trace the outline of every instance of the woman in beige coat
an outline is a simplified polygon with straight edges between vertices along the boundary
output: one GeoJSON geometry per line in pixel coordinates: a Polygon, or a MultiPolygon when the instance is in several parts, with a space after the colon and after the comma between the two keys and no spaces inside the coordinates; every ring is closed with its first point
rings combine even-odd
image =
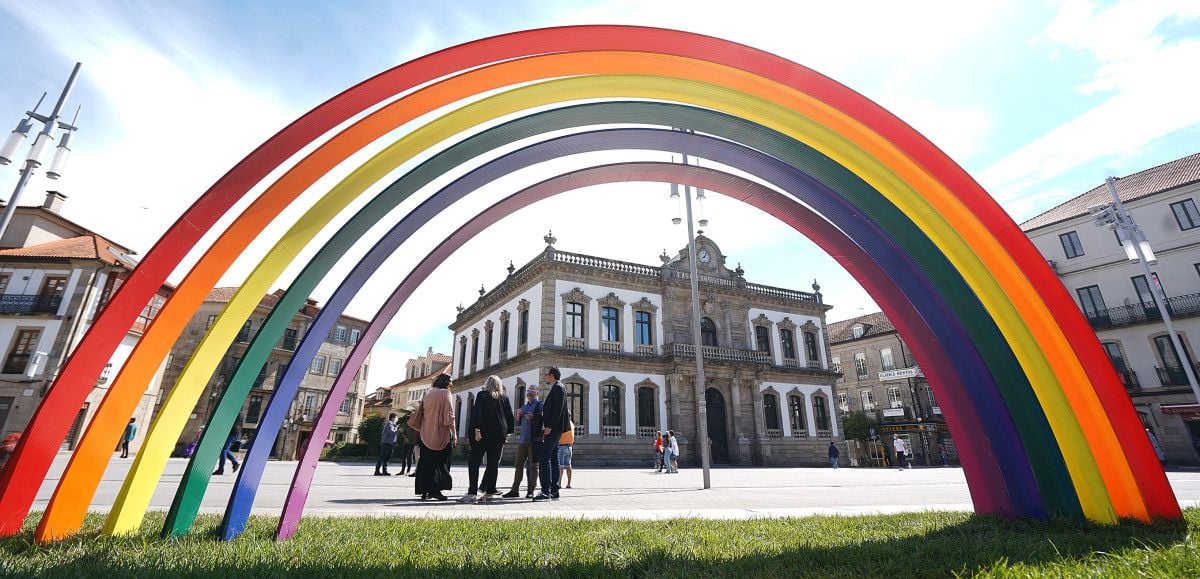
{"type": "Polygon", "coordinates": [[[421,495],[422,501],[430,498],[443,501],[448,499],[440,491],[452,489],[452,480],[449,470],[450,459],[457,437],[455,425],[455,414],[449,389],[452,383],[450,376],[443,373],[436,378],[432,387],[423,397],[419,411],[415,413],[410,425],[419,431],[420,454],[416,470],[415,485],[415,493],[421,495]]]}

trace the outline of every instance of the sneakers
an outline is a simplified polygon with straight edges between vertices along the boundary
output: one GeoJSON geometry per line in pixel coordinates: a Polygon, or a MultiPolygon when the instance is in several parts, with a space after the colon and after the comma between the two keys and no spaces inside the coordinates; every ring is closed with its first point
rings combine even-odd
{"type": "Polygon", "coordinates": [[[533,491],[529,491],[525,496],[525,498],[531,499],[535,496],[534,495],[533,491]]]}
{"type": "Polygon", "coordinates": [[[225,473],[221,470],[217,470],[212,473],[212,475],[222,475],[225,473]]]}
{"type": "Polygon", "coordinates": [[[480,500],[483,501],[491,501],[499,497],[500,497],[499,493],[493,492],[485,492],[482,496],[480,500]]]}
{"type": "Polygon", "coordinates": [[[464,494],[457,502],[464,503],[476,503],[479,499],[478,495],[474,494],[464,494]]]}
{"type": "Polygon", "coordinates": [[[518,498],[521,496],[520,495],[519,491],[514,490],[510,490],[509,492],[501,496],[504,498],[518,498]]]}
{"type": "Polygon", "coordinates": [[[533,496],[532,499],[535,501],[539,501],[550,500],[554,497],[543,492],[533,496]]]}
{"type": "Polygon", "coordinates": [[[236,473],[237,472],[239,468],[239,464],[237,463],[232,463],[232,472],[236,473]]]}
{"type": "Polygon", "coordinates": [[[555,493],[551,495],[551,499],[554,500],[559,500],[560,498],[559,494],[557,493],[555,493]]]}

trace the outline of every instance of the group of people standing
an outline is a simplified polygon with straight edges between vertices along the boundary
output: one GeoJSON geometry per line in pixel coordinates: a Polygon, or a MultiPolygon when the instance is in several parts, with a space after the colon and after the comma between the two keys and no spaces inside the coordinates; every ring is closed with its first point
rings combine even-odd
{"type": "MultiPolygon", "coordinates": [[[[519,497],[523,477],[528,479],[526,498],[536,500],[555,500],[559,498],[561,476],[565,469],[570,489],[573,422],[566,404],[564,390],[560,382],[561,372],[557,367],[550,367],[544,375],[549,389],[544,402],[539,399],[537,388],[531,386],[526,392],[526,402],[514,413],[499,376],[489,376],[469,411],[467,429],[469,448],[468,471],[469,485],[460,502],[519,497]],[[501,495],[497,487],[499,463],[509,435],[518,432],[517,453],[513,485],[507,494],[501,495]],[[540,483],[541,491],[534,495],[535,481],[540,483]],[[484,466],[481,480],[479,470],[484,466]]],[[[454,382],[448,374],[438,376],[407,424],[414,431],[413,442],[418,451],[415,472],[415,491],[424,500],[448,500],[442,491],[451,490],[450,459],[458,438],[455,415],[450,388],[454,382]]],[[[376,475],[387,474],[387,460],[397,439],[398,427],[392,414],[386,424],[381,439],[383,450],[376,468],[376,475]]]]}
{"type": "Polygon", "coordinates": [[[679,449],[677,440],[672,430],[667,430],[669,431],[656,433],[655,445],[656,457],[656,468],[657,472],[673,473],[678,473],[678,463],[679,449]]]}

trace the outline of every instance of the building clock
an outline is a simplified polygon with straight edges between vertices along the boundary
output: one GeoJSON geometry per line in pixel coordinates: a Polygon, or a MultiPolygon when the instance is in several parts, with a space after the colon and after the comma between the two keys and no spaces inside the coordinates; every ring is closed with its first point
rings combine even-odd
{"type": "Polygon", "coordinates": [[[711,262],[712,256],[707,248],[701,248],[698,254],[699,261],[703,264],[708,264],[711,262]]]}

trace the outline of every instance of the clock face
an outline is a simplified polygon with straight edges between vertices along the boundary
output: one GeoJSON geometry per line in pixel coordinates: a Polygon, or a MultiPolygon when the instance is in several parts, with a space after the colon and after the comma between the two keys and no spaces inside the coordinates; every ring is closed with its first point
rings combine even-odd
{"type": "Polygon", "coordinates": [[[699,260],[703,263],[709,263],[711,260],[711,256],[707,249],[701,249],[698,255],[699,260]]]}

